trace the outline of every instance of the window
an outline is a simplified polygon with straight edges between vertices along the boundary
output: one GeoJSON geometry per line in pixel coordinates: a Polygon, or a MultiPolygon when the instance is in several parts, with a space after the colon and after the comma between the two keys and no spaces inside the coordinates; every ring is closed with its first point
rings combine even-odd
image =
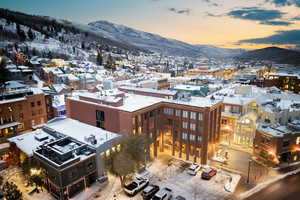
{"type": "Polygon", "coordinates": [[[32,111],[32,116],[35,116],[36,114],[36,112],[34,111],[32,111]]]}
{"type": "Polygon", "coordinates": [[[184,118],[188,118],[188,111],[183,111],[183,116],[184,118]]]}
{"type": "Polygon", "coordinates": [[[300,144],[300,137],[297,137],[296,142],[297,146],[298,145],[300,144]]]}
{"type": "Polygon", "coordinates": [[[196,131],[196,124],[194,123],[190,123],[190,128],[192,131],[196,131]]]}
{"type": "Polygon", "coordinates": [[[197,140],[201,142],[202,141],[202,137],[201,136],[197,136],[197,140]]]}
{"type": "Polygon", "coordinates": [[[136,117],[132,118],[132,124],[135,125],[135,118],[136,117]]]}
{"type": "Polygon", "coordinates": [[[190,115],[190,119],[192,119],[196,120],[196,114],[197,116],[196,112],[191,112],[190,115]]]}
{"type": "Polygon", "coordinates": [[[182,122],[182,128],[187,129],[188,127],[188,123],[186,122],[182,122]]]}
{"type": "Polygon", "coordinates": [[[12,112],[13,110],[11,106],[9,106],[8,109],[9,112],[12,112]]]}
{"type": "Polygon", "coordinates": [[[191,141],[195,141],[196,140],[196,136],[194,135],[190,135],[190,139],[191,141]]]}
{"type": "Polygon", "coordinates": [[[40,106],[41,105],[41,101],[37,101],[37,105],[40,106]]]}
{"type": "Polygon", "coordinates": [[[171,108],[164,108],[164,114],[171,115],[173,115],[173,109],[171,108]]]}
{"type": "Polygon", "coordinates": [[[182,138],[183,140],[187,140],[188,138],[188,134],[186,133],[182,133],[182,138]]]}
{"type": "Polygon", "coordinates": [[[224,110],[226,112],[231,112],[231,106],[225,105],[224,110]]]}
{"type": "Polygon", "coordinates": [[[104,111],[96,110],[96,125],[97,127],[105,129],[105,124],[104,126],[105,119],[105,115],[104,111]]]}
{"type": "Polygon", "coordinates": [[[96,110],[96,121],[104,122],[105,120],[105,115],[104,111],[96,110]]]}
{"type": "Polygon", "coordinates": [[[199,113],[198,119],[201,120],[203,120],[203,113],[199,113]]]}
{"type": "Polygon", "coordinates": [[[181,117],[181,110],[175,110],[175,114],[177,117],[181,117]]]}
{"type": "Polygon", "coordinates": [[[35,105],[35,103],[33,102],[31,102],[31,107],[34,107],[35,105]]]}
{"type": "Polygon", "coordinates": [[[237,106],[233,106],[232,109],[232,113],[240,113],[240,108],[237,106]]]}

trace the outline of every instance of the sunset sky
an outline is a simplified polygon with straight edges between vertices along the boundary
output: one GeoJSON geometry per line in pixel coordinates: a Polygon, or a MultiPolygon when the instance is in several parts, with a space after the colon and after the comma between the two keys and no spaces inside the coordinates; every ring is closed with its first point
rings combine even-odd
{"type": "Polygon", "coordinates": [[[105,20],[148,32],[194,44],[204,44],[215,45],[220,47],[253,49],[272,45],[283,46],[291,46],[300,45],[300,0],[21,0],[1,0],[1,7],[33,14],[45,15],[86,24],[98,20],[105,20]]]}

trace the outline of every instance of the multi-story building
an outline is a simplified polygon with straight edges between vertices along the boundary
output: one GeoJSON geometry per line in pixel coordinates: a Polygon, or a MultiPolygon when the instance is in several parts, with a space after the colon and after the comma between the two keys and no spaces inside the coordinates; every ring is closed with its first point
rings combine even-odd
{"type": "Polygon", "coordinates": [[[219,140],[219,123],[221,115],[221,110],[222,102],[211,98],[183,96],[177,97],[176,91],[168,91],[138,88],[123,87],[118,90],[110,90],[99,93],[78,93],[66,98],[66,104],[67,116],[85,123],[105,129],[114,132],[122,134],[140,134],[144,133],[153,139],[152,152],[155,157],[160,152],[164,152],[184,159],[197,161],[206,164],[208,157],[213,155],[215,145],[219,140]]]}
{"type": "MultiPolygon", "coordinates": [[[[39,171],[44,170],[47,179],[45,182],[48,190],[55,198],[63,200],[74,197],[76,194],[89,187],[97,180],[107,180],[104,164],[104,158],[110,151],[114,151],[117,148],[121,138],[120,135],[92,126],[80,122],[76,120],[65,118],[55,118],[47,123],[42,129],[14,137],[9,139],[11,146],[15,146],[29,159],[31,163],[35,163],[34,167],[35,171],[39,171]]],[[[22,162],[24,158],[19,161],[22,162]]]]}
{"type": "Polygon", "coordinates": [[[255,84],[261,87],[270,87],[274,86],[284,91],[291,91],[298,94],[300,93],[300,79],[298,74],[290,73],[292,74],[286,73],[269,73],[268,77],[261,79],[257,80],[255,84]]]}
{"type": "Polygon", "coordinates": [[[282,164],[286,163],[300,162],[300,120],[295,120],[288,123],[286,126],[280,125],[263,124],[258,127],[255,138],[254,143],[254,155],[259,159],[264,161],[273,166],[282,164]]]}
{"type": "Polygon", "coordinates": [[[38,126],[43,124],[47,121],[48,105],[50,102],[47,103],[48,99],[46,95],[41,91],[35,88],[30,88],[25,85],[16,81],[9,81],[6,87],[6,90],[2,92],[2,94],[0,97],[0,131],[1,141],[4,142],[7,138],[15,135],[22,131],[29,130],[33,128],[37,128],[38,126]]]}

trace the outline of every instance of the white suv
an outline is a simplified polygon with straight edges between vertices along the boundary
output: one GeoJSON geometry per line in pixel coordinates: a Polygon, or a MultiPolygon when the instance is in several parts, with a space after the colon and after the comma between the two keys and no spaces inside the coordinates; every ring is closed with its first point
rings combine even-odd
{"type": "Polygon", "coordinates": [[[188,169],[187,172],[188,174],[193,175],[195,176],[200,169],[200,165],[196,163],[192,163],[188,169]]]}

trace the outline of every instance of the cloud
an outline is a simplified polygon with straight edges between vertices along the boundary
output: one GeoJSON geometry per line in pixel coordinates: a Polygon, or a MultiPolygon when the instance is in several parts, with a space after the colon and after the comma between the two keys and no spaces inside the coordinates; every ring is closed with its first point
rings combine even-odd
{"type": "Polygon", "coordinates": [[[186,8],[188,9],[183,9],[169,8],[168,10],[177,14],[188,14],[186,15],[190,14],[191,10],[191,9],[186,8]]]}
{"type": "Polygon", "coordinates": [[[280,19],[283,15],[284,13],[278,10],[269,10],[256,7],[244,7],[244,8],[233,10],[227,13],[227,16],[234,18],[249,20],[256,21],[267,21],[276,19],[280,19]]]}
{"type": "Polygon", "coordinates": [[[289,30],[287,31],[277,31],[276,34],[266,37],[249,39],[243,40],[238,41],[238,43],[245,43],[264,44],[279,44],[277,45],[285,44],[300,45],[300,30],[289,30]]]}
{"type": "Polygon", "coordinates": [[[294,23],[286,21],[263,21],[259,23],[262,24],[267,25],[280,26],[288,26],[294,23]]]}
{"type": "Polygon", "coordinates": [[[281,6],[279,7],[284,6],[289,6],[294,5],[298,7],[300,7],[300,0],[266,0],[266,2],[269,2],[275,4],[277,6],[281,6]]]}

